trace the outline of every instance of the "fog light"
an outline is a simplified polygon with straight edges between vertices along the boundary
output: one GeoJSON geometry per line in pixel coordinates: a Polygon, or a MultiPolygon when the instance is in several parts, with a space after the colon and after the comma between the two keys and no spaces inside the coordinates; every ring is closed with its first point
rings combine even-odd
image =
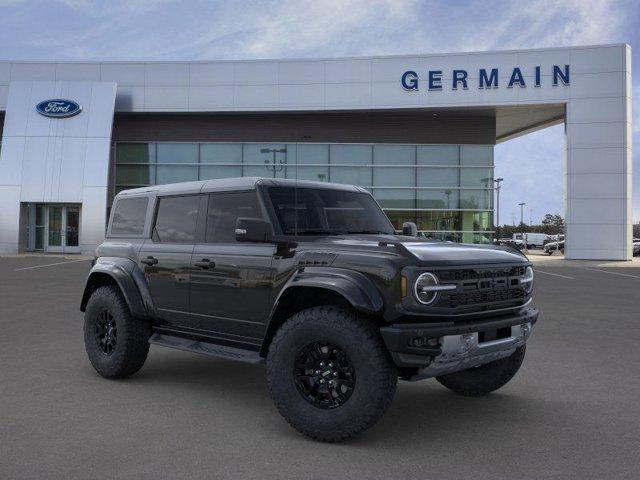
{"type": "Polygon", "coordinates": [[[418,348],[423,347],[435,347],[439,345],[439,341],[438,338],[416,337],[409,339],[409,346],[418,348]]]}

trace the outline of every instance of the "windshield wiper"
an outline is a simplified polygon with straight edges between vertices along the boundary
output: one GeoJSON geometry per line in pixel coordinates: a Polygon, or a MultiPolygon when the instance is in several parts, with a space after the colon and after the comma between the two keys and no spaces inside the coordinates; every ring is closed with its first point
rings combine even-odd
{"type": "Polygon", "coordinates": [[[377,230],[359,230],[357,231],[349,231],[345,233],[350,234],[381,234],[390,235],[391,233],[383,231],[377,230]]]}

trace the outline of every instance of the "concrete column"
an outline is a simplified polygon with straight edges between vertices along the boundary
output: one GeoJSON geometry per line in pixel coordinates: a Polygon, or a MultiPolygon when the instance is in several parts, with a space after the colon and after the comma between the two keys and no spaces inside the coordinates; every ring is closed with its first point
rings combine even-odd
{"type": "MultiPolygon", "coordinates": [[[[631,48],[627,46],[617,50],[620,54],[619,64],[622,68],[610,95],[602,98],[573,98],[567,103],[566,124],[566,210],[567,236],[565,250],[566,258],[578,259],[630,260],[632,256],[632,203],[631,199],[632,173],[631,48]]],[[[594,57],[593,62],[597,62],[600,58],[594,57]]]]}

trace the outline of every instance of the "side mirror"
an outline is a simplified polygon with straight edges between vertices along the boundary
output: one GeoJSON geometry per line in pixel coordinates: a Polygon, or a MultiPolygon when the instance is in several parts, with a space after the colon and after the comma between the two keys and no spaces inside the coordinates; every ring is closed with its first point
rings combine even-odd
{"type": "Polygon", "coordinates": [[[236,240],[240,242],[263,242],[267,243],[272,241],[273,233],[272,227],[270,223],[262,219],[254,218],[245,218],[239,217],[236,222],[235,233],[236,240]]]}
{"type": "Polygon", "coordinates": [[[418,235],[418,231],[417,226],[414,222],[404,222],[402,228],[402,234],[406,236],[410,236],[415,237],[418,235]]]}

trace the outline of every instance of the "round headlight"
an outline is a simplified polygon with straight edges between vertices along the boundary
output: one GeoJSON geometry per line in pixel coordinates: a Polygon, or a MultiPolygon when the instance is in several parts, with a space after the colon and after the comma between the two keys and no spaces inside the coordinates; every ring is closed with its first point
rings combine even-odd
{"type": "Polygon", "coordinates": [[[438,278],[433,274],[428,272],[426,273],[422,273],[417,279],[414,285],[414,291],[416,299],[422,304],[428,305],[434,302],[437,296],[437,289],[435,288],[439,283],[438,278]]]}
{"type": "Polygon", "coordinates": [[[528,294],[532,292],[533,286],[534,273],[532,268],[531,266],[527,266],[525,270],[524,276],[522,277],[521,282],[523,285],[526,293],[528,294]]]}

